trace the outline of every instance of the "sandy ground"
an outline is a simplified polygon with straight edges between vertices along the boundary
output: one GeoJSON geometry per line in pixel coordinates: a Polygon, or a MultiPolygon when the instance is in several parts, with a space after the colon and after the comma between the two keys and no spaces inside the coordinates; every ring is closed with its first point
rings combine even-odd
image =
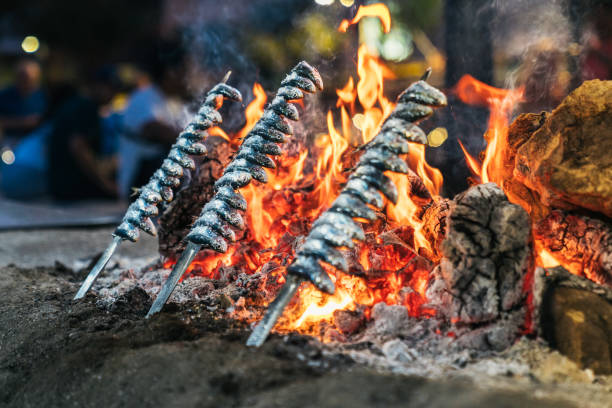
{"type": "MultiPolygon", "coordinates": [[[[64,229],[27,230],[5,231],[0,232],[0,266],[14,264],[22,267],[53,266],[58,262],[70,268],[77,269],[80,264],[89,261],[96,255],[101,253],[110,242],[113,228],[109,227],[101,227],[100,228],[84,229],[80,228],[64,229]]],[[[141,234],[140,240],[136,243],[123,243],[117,251],[117,258],[152,258],[157,256],[157,239],[146,234],[141,234]]]]}
{"type": "MultiPolygon", "coordinates": [[[[240,323],[219,317],[197,304],[170,305],[159,315],[149,320],[142,319],[152,301],[143,290],[133,290],[117,301],[111,309],[101,307],[93,294],[76,303],[72,298],[87,270],[76,273],[69,269],[101,251],[106,244],[110,228],[91,230],[56,230],[0,233],[0,265],[16,264],[0,268],[0,406],[15,407],[119,407],[130,406],[197,407],[458,407],[562,407],[578,405],[520,390],[500,390],[479,386],[468,380],[431,380],[420,377],[383,373],[357,364],[348,358],[327,354],[299,336],[273,337],[259,350],[243,346],[249,330],[240,323]]],[[[136,245],[125,244],[122,257],[155,255],[155,240],[146,240],[136,245]]]]}

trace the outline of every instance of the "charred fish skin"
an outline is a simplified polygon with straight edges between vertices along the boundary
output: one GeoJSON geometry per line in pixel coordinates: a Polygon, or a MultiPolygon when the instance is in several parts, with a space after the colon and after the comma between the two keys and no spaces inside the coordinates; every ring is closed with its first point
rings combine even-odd
{"type": "Polygon", "coordinates": [[[129,207],[121,223],[112,234],[135,243],[139,238],[139,229],[155,237],[156,229],[150,217],[158,214],[157,204],[162,201],[171,202],[174,197],[173,189],[179,186],[185,169],[191,170],[195,169],[195,162],[189,155],[199,156],[206,154],[206,147],[200,143],[206,136],[206,130],[222,122],[222,117],[218,111],[224,100],[242,102],[242,96],[238,90],[224,83],[219,83],[208,92],[198,112],[177,138],[161,167],[155,172],[146,185],[141,188],[139,196],[129,207]]]}
{"type": "Polygon", "coordinates": [[[432,115],[435,108],[446,106],[447,102],[445,95],[422,79],[408,87],[398,98],[396,107],[383,124],[379,133],[372,141],[362,147],[364,151],[343,189],[329,209],[320,215],[297,252],[294,260],[287,268],[288,274],[310,281],[321,291],[333,294],[335,288],[333,282],[322,267],[321,262],[345,272],[349,269],[338,247],[354,248],[354,241],[364,241],[366,237],[358,220],[372,221],[377,217],[372,207],[380,210],[383,206],[381,193],[393,203],[397,203],[398,196],[396,185],[383,172],[388,171],[405,174],[410,171],[404,160],[399,155],[408,153],[411,143],[427,144],[425,133],[415,124],[432,115]]]}
{"type": "Polygon", "coordinates": [[[238,190],[246,186],[254,179],[264,183],[268,182],[265,168],[275,168],[276,164],[270,156],[277,156],[281,154],[280,144],[284,143],[294,132],[289,121],[299,121],[299,113],[293,102],[303,98],[308,93],[312,93],[323,89],[323,82],[317,70],[303,61],[295,66],[282,82],[277,94],[265,109],[263,115],[244,139],[232,161],[227,165],[222,176],[215,182],[215,195],[203,209],[193,228],[186,237],[186,241],[220,252],[227,251],[227,242],[223,246],[219,239],[232,242],[235,237],[229,233],[230,227],[244,228],[244,220],[236,210],[246,211],[246,201],[238,190]],[[211,202],[223,202],[228,206],[221,209],[220,205],[210,206],[211,202]],[[234,210],[229,218],[228,208],[234,210]],[[215,212],[219,217],[212,217],[211,212],[215,212]]]}

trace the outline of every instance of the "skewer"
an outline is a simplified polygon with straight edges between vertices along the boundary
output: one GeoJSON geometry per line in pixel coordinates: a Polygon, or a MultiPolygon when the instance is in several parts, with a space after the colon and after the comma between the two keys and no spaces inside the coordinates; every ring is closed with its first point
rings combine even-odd
{"type": "Polygon", "coordinates": [[[199,251],[201,247],[200,245],[189,242],[180,259],[172,271],[151,307],[146,316],[147,319],[152,315],[160,311],[171,294],[184,272],[191,263],[199,251]]]}
{"type": "Polygon", "coordinates": [[[294,296],[303,280],[294,275],[290,275],[281,289],[279,293],[272,303],[270,304],[266,313],[262,319],[253,330],[246,343],[247,346],[260,347],[265,341],[269,333],[274,326],[293,297],[294,296]]]}
{"type": "Polygon", "coordinates": [[[222,122],[222,118],[218,110],[225,99],[241,101],[242,97],[239,91],[225,84],[231,74],[230,70],[221,82],[210,90],[198,112],[192,120],[180,134],[161,167],[153,175],[147,184],[141,188],[139,196],[129,207],[121,223],[114,231],[112,240],[96,264],[82,284],[74,298],[76,300],[84,297],[106,265],[120,244],[125,240],[136,242],[139,238],[139,229],[151,235],[156,236],[156,228],[150,217],[157,215],[159,211],[157,206],[162,200],[168,202],[172,201],[174,196],[173,188],[179,187],[185,169],[194,170],[195,162],[189,155],[199,156],[206,154],[206,147],[200,143],[206,136],[206,130],[222,122]]]}
{"type": "Polygon", "coordinates": [[[105,267],[108,262],[121,242],[122,238],[118,236],[113,236],[112,241],[103,253],[85,280],[82,284],[74,298],[76,300],[84,297],[87,292],[91,287],[99,274],[105,267]]]}

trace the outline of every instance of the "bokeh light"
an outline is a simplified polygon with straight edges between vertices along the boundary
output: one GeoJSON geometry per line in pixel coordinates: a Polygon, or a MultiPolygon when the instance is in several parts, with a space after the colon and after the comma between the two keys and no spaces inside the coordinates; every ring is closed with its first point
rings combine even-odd
{"type": "Polygon", "coordinates": [[[446,129],[442,127],[439,127],[434,129],[427,135],[428,145],[432,147],[438,147],[442,145],[446,141],[448,137],[448,133],[446,129]]]}
{"type": "Polygon", "coordinates": [[[14,163],[15,161],[15,156],[12,150],[8,149],[4,151],[3,151],[0,157],[1,157],[2,162],[6,164],[6,165],[10,165],[14,163]]]}
{"type": "Polygon", "coordinates": [[[22,49],[27,53],[32,53],[37,52],[40,46],[40,43],[37,37],[35,36],[26,36],[22,42],[21,45],[22,49]]]}
{"type": "Polygon", "coordinates": [[[340,0],[340,2],[343,6],[347,7],[351,7],[355,2],[355,0],[340,0]]]}
{"type": "Polygon", "coordinates": [[[385,59],[393,61],[401,61],[407,58],[413,51],[412,45],[410,39],[410,35],[407,31],[400,28],[394,28],[389,34],[384,37],[381,49],[381,54],[385,59]]]}
{"type": "Polygon", "coordinates": [[[315,0],[316,3],[320,5],[325,5],[325,6],[333,4],[335,0],[315,0]]]}

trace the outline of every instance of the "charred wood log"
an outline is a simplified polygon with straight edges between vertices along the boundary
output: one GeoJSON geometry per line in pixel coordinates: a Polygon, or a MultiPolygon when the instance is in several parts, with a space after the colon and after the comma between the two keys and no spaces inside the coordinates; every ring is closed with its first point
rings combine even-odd
{"type": "Polygon", "coordinates": [[[423,223],[422,231],[426,239],[430,244],[432,250],[422,250],[422,255],[434,263],[438,263],[442,257],[442,251],[441,246],[447,232],[447,217],[450,211],[452,201],[442,198],[432,202],[425,208],[421,218],[423,223]]]}
{"type": "Polygon", "coordinates": [[[537,268],[535,273],[533,298],[534,318],[538,332],[549,344],[574,361],[582,368],[590,368],[597,374],[612,374],[612,350],[610,346],[612,339],[612,288],[602,286],[582,277],[570,273],[562,267],[545,269],[537,268]]]}
{"type": "Polygon", "coordinates": [[[562,210],[554,210],[545,218],[534,225],[534,238],[556,259],[576,274],[584,276],[593,281],[603,285],[612,286],[612,228],[609,223],[582,215],[572,214],[562,210]]]}
{"type": "Polygon", "coordinates": [[[546,208],[558,208],[568,210],[584,208],[612,217],[612,157],[609,153],[612,149],[612,81],[587,81],[565,98],[563,102],[550,113],[538,115],[530,114],[519,116],[511,126],[509,132],[509,147],[504,161],[509,163],[505,179],[514,179],[512,183],[504,184],[504,190],[513,201],[521,203],[536,220],[546,215],[546,208]]]}
{"type": "Polygon", "coordinates": [[[530,248],[529,244],[530,226],[528,215],[520,206],[510,203],[499,187],[491,182],[471,188],[451,202],[447,221],[448,225],[446,238],[442,244],[443,257],[439,266],[434,272],[427,294],[431,306],[436,308],[441,316],[458,325],[483,325],[500,319],[524,302],[523,283],[530,261],[530,248]]]}

